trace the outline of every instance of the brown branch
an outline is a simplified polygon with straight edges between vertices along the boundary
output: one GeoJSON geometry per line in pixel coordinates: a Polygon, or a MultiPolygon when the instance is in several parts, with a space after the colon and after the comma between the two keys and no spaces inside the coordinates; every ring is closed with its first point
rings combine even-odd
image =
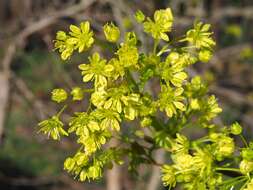
{"type": "MultiPolygon", "coordinates": [[[[157,165],[153,165],[155,166],[152,166],[152,173],[146,188],[148,190],[154,190],[158,189],[158,188],[160,184],[160,178],[161,174],[160,169],[161,166],[157,167],[157,165]]],[[[156,151],[155,154],[154,158],[157,162],[155,163],[159,162],[160,163],[164,163],[165,161],[165,151],[160,149],[161,150],[156,151]]]]}
{"type": "MultiPolygon", "coordinates": [[[[59,18],[71,16],[78,13],[83,10],[84,10],[96,1],[97,0],[82,0],[81,3],[72,6],[63,10],[57,11],[53,14],[42,19],[38,21],[34,22],[30,24],[24,29],[15,37],[13,39],[9,44],[6,49],[7,49],[4,55],[2,63],[2,71],[0,71],[0,86],[1,84],[0,98],[0,143],[3,133],[5,115],[5,112],[7,107],[9,94],[9,86],[10,70],[10,66],[16,52],[16,49],[22,45],[26,38],[32,34],[37,32],[44,28],[49,26],[56,22],[59,18]]],[[[29,98],[30,95],[27,94],[29,98]]]]}
{"type": "Polygon", "coordinates": [[[15,42],[18,43],[19,43],[30,35],[42,29],[51,25],[57,21],[60,18],[72,16],[78,13],[83,10],[84,10],[96,1],[97,0],[82,0],[80,4],[74,5],[70,7],[63,10],[57,11],[53,14],[38,21],[36,21],[32,23],[28,26],[21,32],[17,36],[15,42]]]}
{"type": "MultiPolygon", "coordinates": [[[[216,12],[212,15],[212,19],[219,21],[221,18],[226,17],[238,17],[253,18],[253,7],[251,6],[244,7],[240,8],[234,7],[228,7],[230,6],[214,10],[216,12]]],[[[203,11],[198,8],[189,8],[187,12],[188,14],[188,16],[199,16],[203,17],[203,11]]]]}
{"type": "Polygon", "coordinates": [[[48,113],[48,110],[46,113],[46,109],[47,110],[42,102],[36,99],[36,97],[34,95],[27,86],[25,82],[20,78],[14,75],[14,72],[12,75],[12,78],[14,82],[17,89],[22,95],[34,108],[34,111],[35,109],[37,114],[38,112],[38,119],[40,120],[45,119],[48,113]]]}
{"type": "Polygon", "coordinates": [[[246,95],[242,94],[241,93],[237,91],[231,90],[230,89],[218,86],[211,86],[210,89],[210,91],[217,95],[226,99],[230,101],[234,104],[239,105],[246,105],[252,107],[253,107],[253,101],[247,98],[246,99],[246,95]]]}

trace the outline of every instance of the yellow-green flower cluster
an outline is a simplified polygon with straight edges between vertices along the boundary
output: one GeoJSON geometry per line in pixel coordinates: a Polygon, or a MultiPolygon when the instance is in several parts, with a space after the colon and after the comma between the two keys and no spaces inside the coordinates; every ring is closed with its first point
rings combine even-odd
{"type": "Polygon", "coordinates": [[[93,115],[88,115],[88,114],[84,112],[79,112],[81,113],[75,113],[75,116],[70,119],[72,120],[68,123],[70,127],[68,131],[70,133],[75,132],[78,137],[78,141],[77,142],[83,145],[85,150],[85,155],[90,155],[96,151],[101,148],[101,146],[105,144],[110,135],[108,128],[103,127],[100,123],[100,119],[99,121],[98,116],[95,112],[93,115]]]}
{"type": "Polygon", "coordinates": [[[174,168],[168,165],[164,165],[161,170],[162,172],[162,177],[163,185],[166,186],[175,187],[176,183],[175,170],[174,168]]]}
{"type": "Polygon", "coordinates": [[[190,30],[186,33],[186,37],[181,41],[186,41],[190,43],[196,47],[199,51],[198,56],[199,60],[203,62],[207,62],[211,59],[212,55],[212,50],[215,45],[216,45],[215,41],[211,38],[212,32],[211,33],[210,30],[211,25],[209,24],[204,24],[201,22],[197,22],[194,24],[194,28],[190,30]]]}
{"type": "Polygon", "coordinates": [[[135,66],[137,64],[139,56],[138,50],[136,46],[132,44],[128,43],[125,43],[121,45],[121,46],[118,50],[116,54],[118,55],[119,61],[122,66],[125,67],[135,66]]]}
{"type": "Polygon", "coordinates": [[[184,73],[184,62],[181,61],[179,57],[180,55],[177,53],[174,52],[170,53],[166,59],[165,63],[162,63],[161,70],[161,75],[162,79],[164,79],[168,86],[169,85],[171,84],[177,87],[181,87],[183,85],[183,81],[187,78],[187,75],[185,71],[184,73]]]}
{"type": "Polygon", "coordinates": [[[140,103],[140,99],[139,95],[134,93],[130,94],[128,88],[124,85],[122,86],[117,87],[119,88],[111,88],[106,91],[98,91],[93,93],[91,97],[91,102],[98,108],[102,108],[110,110],[115,111],[120,114],[123,112],[125,117],[128,119],[133,120],[138,114],[138,112],[136,108],[140,103]]]}
{"type": "Polygon", "coordinates": [[[68,136],[68,134],[63,128],[64,124],[60,121],[58,116],[54,116],[51,118],[43,121],[38,124],[40,128],[40,132],[41,132],[48,135],[49,138],[49,135],[52,139],[56,140],[60,140],[60,136],[62,135],[64,136],[68,136]]]}
{"type": "Polygon", "coordinates": [[[79,151],[72,157],[67,158],[64,163],[64,169],[76,176],[79,176],[79,180],[81,181],[85,181],[86,179],[90,180],[90,179],[94,180],[99,178],[102,177],[102,170],[105,166],[110,164],[113,160],[117,163],[121,165],[122,161],[120,158],[121,154],[122,156],[122,151],[115,148],[109,148],[108,150],[99,154],[96,159],[91,159],[84,153],[79,151]]]}
{"type": "Polygon", "coordinates": [[[154,16],[154,21],[149,18],[147,18],[147,22],[146,20],[143,25],[144,27],[144,31],[151,34],[153,38],[158,40],[162,39],[166,41],[169,41],[169,38],[167,34],[166,33],[171,31],[171,29],[173,22],[173,16],[170,8],[168,8],[164,10],[159,10],[155,11],[154,16]]]}
{"type": "Polygon", "coordinates": [[[235,146],[233,138],[230,137],[223,134],[213,133],[214,134],[210,135],[211,140],[214,142],[212,146],[213,146],[214,150],[214,154],[217,160],[221,161],[222,160],[227,157],[229,157],[233,154],[235,150],[235,146]]]}
{"type": "MultiPolygon", "coordinates": [[[[187,34],[176,40],[172,40],[168,43],[173,21],[173,16],[170,8],[154,12],[153,19],[147,17],[139,10],[135,15],[137,22],[143,25],[144,31],[152,36],[153,47],[143,47],[138,35],[134,31],[126,32],[122,42],[116,45],[108,43],[115,52],[108,58],[103,52],[95,52],[88,57],[88,61],[79,65],[85,86],[71,87],[72,101],[67,101],[68,95],[64,89],[53,89],[52,94],[52,100],[58,103],[66,101],[64,107],[54,116],[40,123],[40,131],[58,141],[61,136],[67,136],[71,133],[76,136],[76,141],[80,146],[76,154],[66,159],[63,168],[81,181],[101,178],[105,167],[112,168],[113,164],[123,164],[122,159],[127,161],[129,171],[136,173],[140,164],[152,164],[161,165],[162,177],[163,184],[172,188],[178,186],[188,190],[199,190],[232,189],[245,182],[244,186],[247,190],[251,188],[251,183],[245,183],[252,178],[253,166],[253,143],[247,143],[243,137],[242,127],[236,122],[228,127],[221,127],[213,121],[222,110],[219,106],[216,97],[208,94],[208,86],[200,76],[193,76],[188,73],[190,67],[198,61],[207,62],[211,58],[215,44],[210,29],[210,25],[196,22],[193,29],[188,30],[187,34]],[[80,104],[82,99],[88,99],[88,105],[83,105],[83,111],[76,112],[69,117],[64,119],[68,125],[68,130],[64,129],[60,116],[68,104],[80,104]],[[169,157],[167,164],[157,162],[152,156],[154,150],[163,149],[169,157]],[[207,135],[188,137],[186,131],[199,129],[207,135]],[[234,135],[241,137],[245,147],[237,147],[234,135]],[[227,173],[231,171],[241,176],[234,179],[228,179],[227,173]],[[117,139],[118,144],[114,144],[113,137],[117,139]],[[167,41],[161,44],[161,40],[167,41]]],[[[80,53],[91,47],[94,42],[93,32],[91,31],[89,21],[81,22],[80,27],[71,24],[69,33],[62,31],[57,33],[55,46],[59,51],[63,60],[69,59],[76,49],[80,53]]],[[[110,22],[103,26],[104,40],[115,43],[120,39],[120,29],[110,22]]]]}
{"type": "Polygon", "coordinates": [[[165,111],[168,117],[172,117],[173,115],[177,114],[177,110],[181,111],[185,111],[185,106],[183,102],[184,98],[182,94],[183,94],[183,88],[178,88],[174,89],[170,87],[164,85],[162,86],[161,87],[161,93],[159,94],[159,98],[158,103],[161,111],[165,111]]]}
{"type": "Polygon", "coordinates": [[[197,147],[193,148],[191,155],[188,150],[189,146],[189,142],[186,137],[178,134],[176,139],[177,143],[172,143],[172,158],[173,164],[169,165],[165,165],[161,168],[162,174],[162,180],[165,186],[174,187],[178,183],[184,183],[186,189],[193,189],[197,187],[191,185],[195,184],[198,185],[202,184],[206,189],[211,188],[217,184],[218,180],[218,175],[215,176],[211,168],[213,164],[213,159],[211,155],[206,148],[202,148],[197,147]],[[179,150],[181,151],[174,151],[179,150]]]}
{"type": "Polygon", "coordinates": [[[74,25],[70,25],[70,31],[67,35],[66,32],[62,31],[57,32],[55,43],[55,49],[58,49],[61,54],[61,58],[64,60],[68,59],[73,54],[74,50],[78,50],[79,54],[80,53],[87,50],[87,49],[91,47],[94,42],[93,33],[90,29],[90,25],[88,21],[84,22],[82,22],[79,27],[74,25]]]}
{"type": "Polygon", "coordinates": [[[94,82],[95,89],[104,89],[107,85],[107,78],[105,77],[110,77],[114,69],[114,68],[111,64],[107,64],[107,62],[105,59],[101,59],[99,54],[98,53],[94,53],[89,59],[90,63],[88,64],[83,64],[79,65],[79,68],[82,72],[83,78],[83,82],[95,81],[94,82]]]}

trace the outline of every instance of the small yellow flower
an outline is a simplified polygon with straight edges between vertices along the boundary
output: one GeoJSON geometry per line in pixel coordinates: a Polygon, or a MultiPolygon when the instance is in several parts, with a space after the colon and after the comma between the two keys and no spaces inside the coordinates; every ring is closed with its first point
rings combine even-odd
{"type": "Polygon", "coordinates": [[[163,184],[164,186],[168,186],[175,187],[176,183],[175,169],[171,166],[167,165],[163,165],[161,169],[162,173],[162,178],[163,184]]]}

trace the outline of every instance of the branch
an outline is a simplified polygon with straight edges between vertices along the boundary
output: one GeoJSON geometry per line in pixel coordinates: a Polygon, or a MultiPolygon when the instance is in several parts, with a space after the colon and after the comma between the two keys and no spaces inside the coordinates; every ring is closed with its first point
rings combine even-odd
{"type": "Polygon", "coordinates": [[[10,67],[12,60],[15,56],[16,50],[19,46],[21,46],[25,39],[32,34],[39,31],[44,28],[49,26],[57,21],[59,18],[71,16],[83,10],[84,10],[97,0],[83,0],[78,4],[63,10],[57,11],[52,15],[41,19],[41,20],[32,23],[24,29],[15,37],[13,39],[9,44],[6,49],[7,49],[2,60],[2,71],[0,71],[0,86],[1,84],[0,100],[1,104],[0,105],[0,143],[3,133],[3,129],[5,116],[5,112],[7,107],[9,94],[9,85],[10,71],[10,67]]]}

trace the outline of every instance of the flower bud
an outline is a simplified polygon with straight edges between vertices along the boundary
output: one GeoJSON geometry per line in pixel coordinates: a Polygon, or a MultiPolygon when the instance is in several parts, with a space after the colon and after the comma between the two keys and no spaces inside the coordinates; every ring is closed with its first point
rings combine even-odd
{"type": "Polygon", "coordinates": [[[115,42],[119,39],[120,35],[120,31],[118,27],[117,27],[112,23],[107,23],[103,28],[106,39],[110,42],[115,42]]]}
{"type": "Polygon", "coordinates": [[[71,92],[72,97],[73,95],[73,99],[74,101],[78,101],[82,100],[84,95],[82,89],[78,87],[74,87],[71,92]]]}
{"type": "Polygon", "coordinates": [[[75,160],[72,158],[67,158],[64,163],[64,169],[68,171],[72,171],[74,168],[75,164],[75,160]]]}
{"type": "Polygon", "coordinates": [[[152,119],[148,117],[144,117],[141,121],[141,127],[147,127],[151,125],[152,121],[152,119]]]}
{"type": "Polygon", "coordinates": [[[233,139],[229,137],[225,136],[221,136],[218,140],[217,138],[216,145],[216,156],[217,160],[221,160],[225,157],[231,156],[234,151],[235,147],[235,145],[233,139]]]}
{"type": "Polygon", "coordinates": [[[242,126],[241,128],[240,124],[238,124],[237,122],[231,125],[231,132],[232,134],[237,135],[241,134],[242,130],[242,126]]]}
{"type": "Polygon", "coordinates": [[[201,50],[199,53],[199,60],[205,63],[209,61],[210,60],[212,56],[212,52],[208,50],[201,50]]]}
{"type": "Polygon", "coordinates": [[[252,170],[253,172],[253,162],[245,160],[242,160],[240,164],[240,170],[242,174],[247,174],[251,172],[252,170]]]}
{"type": "Polygon", "coordinates": [[[241,152],[241,157],[242,155],[243,159],[248,160],[248,161],[253,160],[253,150],[246,148],[248,149],[243,149],[241,152]]]}
{"type": "Polygon", "coordinates": [[[196,98],[192,99],[191,98],[190,105],[191,109],[195,110],[199,110],[200,109],[200,105],[199,104],[198,99],[194,99],[196,98]]]}
{"type": "Polygon", "coordinates": [[[63,89],[54,89],[52,92],[52,94],[51,99],[56,102],[58,103],[62,102],[66,100],[68,96],[65,90],[63,89]]]}

